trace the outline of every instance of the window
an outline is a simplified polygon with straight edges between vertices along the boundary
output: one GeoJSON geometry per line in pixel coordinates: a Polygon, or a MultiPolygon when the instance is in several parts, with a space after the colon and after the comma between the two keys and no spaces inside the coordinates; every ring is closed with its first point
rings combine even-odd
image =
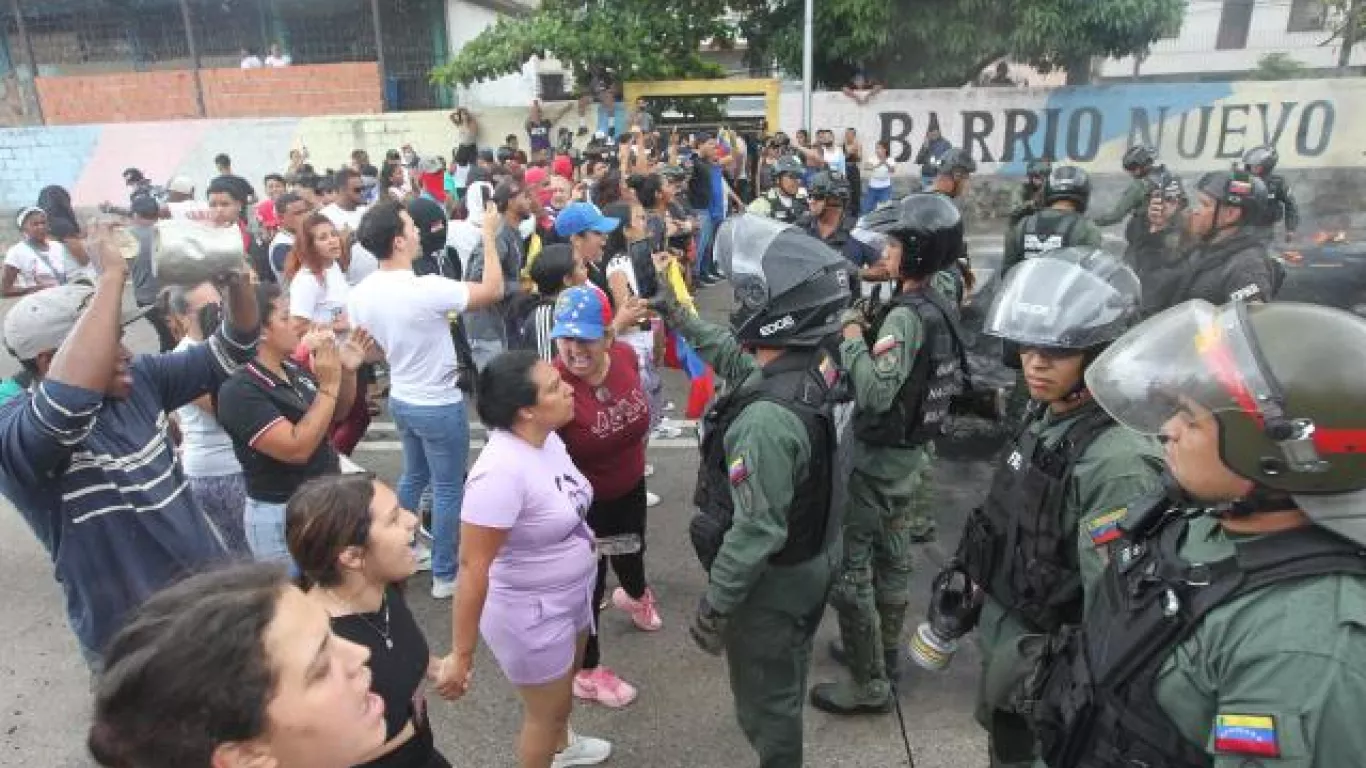
{"type": "Polygon", "coordinates": [[[1241,49],[1246,47],[1254,5],[1253,0],[1224,0],[1219,24],[1216,48],[1220,50],[1241,49]]]}
{"type": "Polygon", "coordinates": [[[1327,26],[1327,15],[1325,3],[1321,0],[1291,0],[1287,31],[1291,33],[1304,32],[1317,32],[1324,31],[1327,26]]]}

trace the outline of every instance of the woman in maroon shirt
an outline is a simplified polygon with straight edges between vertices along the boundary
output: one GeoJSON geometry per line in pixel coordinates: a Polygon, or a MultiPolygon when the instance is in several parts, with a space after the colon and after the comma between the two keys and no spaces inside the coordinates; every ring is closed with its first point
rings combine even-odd
{"type": "MultiPolygon", "coordinates": [[[[639,629],[653,632],[661,627],[654,594],[647,586],[643,559],[646,509],[644,440],[649,429],[649,402],[641,384],[636,354],[627,344],[616,342],[611,327],[612,315],[606,295],[594,285],[582,285],[565,289],[557,299],[551,336],[558,350],[555,364],[574,393],[574,420],[558,431],[573,461],[594,487],[594,500],[587,513],[587,522],[599,540],[621,537],[640,540],[637,551],[601,557],[599,563],[593,605],[595,621],[604,596],[608,560],[622,585],[613,594],[613,605],[628,612],[639,629]]],[[[636,689],[601,664],[598,633],[589,638],[582,667],[573,682],[574,695],[612,707],[623,707],[635,699],[636,689]]]]}

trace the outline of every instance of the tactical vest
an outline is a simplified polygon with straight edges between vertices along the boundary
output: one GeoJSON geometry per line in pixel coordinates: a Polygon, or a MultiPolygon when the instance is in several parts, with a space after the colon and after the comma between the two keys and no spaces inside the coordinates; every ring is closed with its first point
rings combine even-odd
{"type": "Polygon", "coordinates": [[[822,553],[839,531],[838,517],[844,506],[843,490],[848,468],[837,471],[839,466],[848,464],[847,451],[839,451],[842,414],[839,402],[843,388],[832,359],[823,351],[814,354],[788,353],[764,368],[761,381],[755,386],[738,388],[719,399],[702,420],[701,458],[694,496],[697,511],[690,525],[690,536],[700,563],[709,570],[733,521],[732,485],[724,442],[725,433],[746,407],[761,400],[779,404],[797,416],[805,427],[812,457],[803,484],[795,490],[788,514],[788,531],[786,545],[769,559],[775,565],[796,565],[822,553]],[[829,375],[822,372],[821,361],[829,361],[829,375]]]}
{"type": "Polygon", "coordinates": [[[1062,627],[1082,620],[1083,592],[1077,556],[1077,529],[1061,524],[1068,486],[1074,467],[1097,437],[1114,423],[1098,405],[1089,402],[1070,423],[1062,437],[1051,447],[1028,428],[1034,419],[1029,419],[997,463],[991,490],[983,506],[973,510],[966,523],[957,554],[974,582],[1034,632],[1053,634],[1062,627]]]}
{"type": "Polygon", "coordinates": [[[770,217],[780,222],[791,224],[796,222],[808,209],[805,199],[799,196],[793,197],[787,202],[783,202],[783,196],[775,189],[771,189],[766,196],[770,206],[770,217]]]}
{"type": "Polygon", "coordinates": [[[952,304],[929,284],[918,291],[898,294],[887,303],[868,332],[867,344],[871,349],[876,343],[877,334],[891,310],[897,307],[907,307],[919,317],[924,329],[924,343],[917,352],[910,372],[893,401],[892,408],[883,414],[860,409],[854,415],[855,435],[868,445],[909,448],[920,446],[943,434],[952,398],[962,392],[967,375],[966,348],[956,321],[957,314],[952,304]]]}
{"type": "Polygon", "coordinates": [[[1052,768],[1159,766],[1166,768],[1205,768],[1214,764],[1201,745],[1186,741],[1156,700],[1154,686],[1161,667],[1177,646],[1193,634],[1205,616],[1221,605],[1272,584],[1332,574],[1366,575],[1366,556],[1359,545],[1313,526],[1236,542],[1236,556],[1206,565],[1185,563],[1178,554],[1189,517],[1169,510],[1151,534],[1138,536],[1120,550],[1100,581],[1084,627],[1069,628],[1050,657],[1035,711],[1043,757],[1052,768]]]}
{"type": "Polygon", "coordinates": [[[1024,259],[1032,258],[1050,251],[1072,246],[1071,236],[1083,217],[1076,213],[1045,217],[1039,212],[1026,217],[1021,232],[1020,250],[1024,259]]]}
{"type": "Polygon", "coordinates": [[[1286,184],[1283,177],[1274,174],[1263,177],[1267,190],[1267,202],[1260,214],[1254,222],[1255,226],[1273,227],[1284,219],[1285,213],[1285,204],[1286,184]]]}

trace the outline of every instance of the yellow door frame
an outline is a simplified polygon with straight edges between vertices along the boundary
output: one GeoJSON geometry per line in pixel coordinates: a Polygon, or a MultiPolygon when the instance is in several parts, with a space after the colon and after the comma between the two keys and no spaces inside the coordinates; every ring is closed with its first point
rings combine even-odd
{"type": "Polygon", "coordinates": [[[628,105],[633,105],[638,98],[661,97],[732,96],[763,95],[765,102],[765,117],[769,133],[778,129],[780,81],[776,79],[751,78],[747,79],[683,80],[628,82],[623,86],[623,97],[628,105]]]}

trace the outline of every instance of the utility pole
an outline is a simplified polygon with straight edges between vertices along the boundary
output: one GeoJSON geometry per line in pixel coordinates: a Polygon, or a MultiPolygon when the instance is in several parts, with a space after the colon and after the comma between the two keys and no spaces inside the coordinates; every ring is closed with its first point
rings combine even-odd
{"type": "Polygon", "coordinates": [[[37,62],[20,5],[19,0],[11,0],[11,9],[16,21],[17,31],[19,38],[24,49],[29,70],[28,86],[39,123],[45,123],[40,96],[36,82],[38,75],[37,62]]]}
{"type": "Polygon", "coordinates": [[[1349,75],[1353,47],[1357,39],[1359,25],[1361,21],[1362,0],[1348,0],[1346,17],[1343,23],[1337,69],[1337,76],[1342,77],[1349,75]]]}
{"type": "Polygon", "coordinates": [[[814,0],[804,0],[803,62],[803,88],[802,95],[803,115],[802,124],[809,136],[812,130],[813,55],[814,0]]]}
{"type": "Polygon", "coordinates": [[[180,5],[190,58],[192,63],[193,79],[195,87],[196,101],[199,118],[207,117],[203,86],[201,76],[201,62],[194,34],[191,11],[187,0],[180,0],[180,5]]]}

